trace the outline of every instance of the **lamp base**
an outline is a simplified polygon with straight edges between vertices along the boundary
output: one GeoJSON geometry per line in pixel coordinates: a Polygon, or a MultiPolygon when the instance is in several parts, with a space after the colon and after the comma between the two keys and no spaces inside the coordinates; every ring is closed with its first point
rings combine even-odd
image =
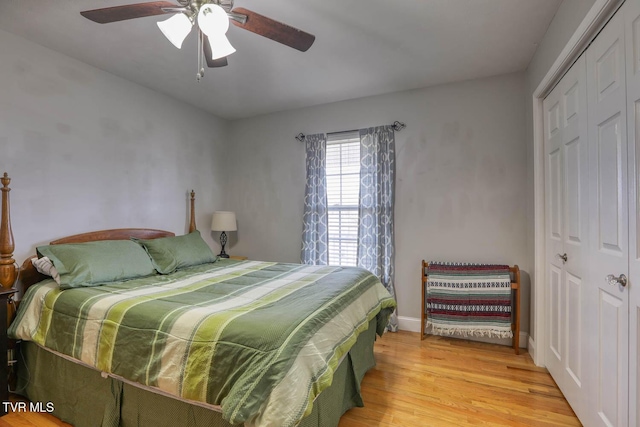
{"type": "Polygon", "coordinates": [[[225,251],[225,246],[227,242],[227,236],[225,231],[222,231],[220,236],[221,250],[220,255],[219,253],[218,257],[223,258],[229,258],[229,256],[225,251]]]}

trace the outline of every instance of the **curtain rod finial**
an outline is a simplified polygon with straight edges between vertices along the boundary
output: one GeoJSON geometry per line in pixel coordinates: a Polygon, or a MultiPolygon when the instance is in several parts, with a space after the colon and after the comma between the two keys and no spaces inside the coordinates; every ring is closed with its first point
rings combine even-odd
{"type": "Polygon", "coordinates": [[[393,122],[392,127],[395,131],[399,131],[403,130],[406,126],[407,125],[397,120],[393,122]]]}
{"type": "Polygon", "coordinates": [[[299,134],[295,136],[295,139],[301,142],[305,141],[306,135],[302,133],[299,133],[299,134]]]}

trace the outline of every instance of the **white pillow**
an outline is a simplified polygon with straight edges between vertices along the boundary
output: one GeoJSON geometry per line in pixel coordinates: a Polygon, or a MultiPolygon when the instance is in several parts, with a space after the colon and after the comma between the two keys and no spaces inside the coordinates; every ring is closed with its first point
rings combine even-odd
{"type": "Polygon", "coordinates": [[[39,273],[52,277],[60,285],[60,276],[57,270],[50,259],[47,257],[43,257],[41,258],[32,258],[31,260],[33,265],[39,273]]]}

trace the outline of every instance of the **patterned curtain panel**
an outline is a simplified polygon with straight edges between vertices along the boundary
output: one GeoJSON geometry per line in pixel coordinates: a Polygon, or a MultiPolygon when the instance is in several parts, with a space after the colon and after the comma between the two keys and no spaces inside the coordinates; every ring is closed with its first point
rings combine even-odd
{"type": "Polygon", "coordinates": [[[328,265],[328,222],[326,176],[326,136],[322,134],[306,135],[306,185],[304,207],[301,262],[305,264],[328,265]]]}
{"type": "MultiPolygon", "coordinates": [[[[361,142],[360,155],[361,160],[359,221],[358,234],[358,266],[366,269],[378,276],[391,294],[395,299],[394,278],[394,209],[395,175],[395,140],[394,131],[391,125],[360,130],[360,138],[361,142]]],[[[394,310],[389,321],[388,330],[395,332],[398,328],[397,314],[394,310]]]]}

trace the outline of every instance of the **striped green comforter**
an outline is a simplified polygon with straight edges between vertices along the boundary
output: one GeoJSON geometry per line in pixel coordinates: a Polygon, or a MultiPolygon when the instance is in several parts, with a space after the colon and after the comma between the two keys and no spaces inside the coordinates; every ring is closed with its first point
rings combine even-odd
{"type": "Polygon", "coordinates": [[[11,337],[31,341],[79,360],[102,371],[161,390],[181,398],[221,406],[223,418],[229,422],[260,426],[292,426],[311,411],[313,399],[331,384],[332,375],[342,357],[355,342],[359,333],[366,329],[370,320],[377,316],[378,334],[382,333],[395,302],[376,277],[361,269],[245,261],[221,260],[164,276],[160,275],[102,286],[60,290],[52,279],[30,288],[23,298],[17,318],[8,330],[11,337]]]}

